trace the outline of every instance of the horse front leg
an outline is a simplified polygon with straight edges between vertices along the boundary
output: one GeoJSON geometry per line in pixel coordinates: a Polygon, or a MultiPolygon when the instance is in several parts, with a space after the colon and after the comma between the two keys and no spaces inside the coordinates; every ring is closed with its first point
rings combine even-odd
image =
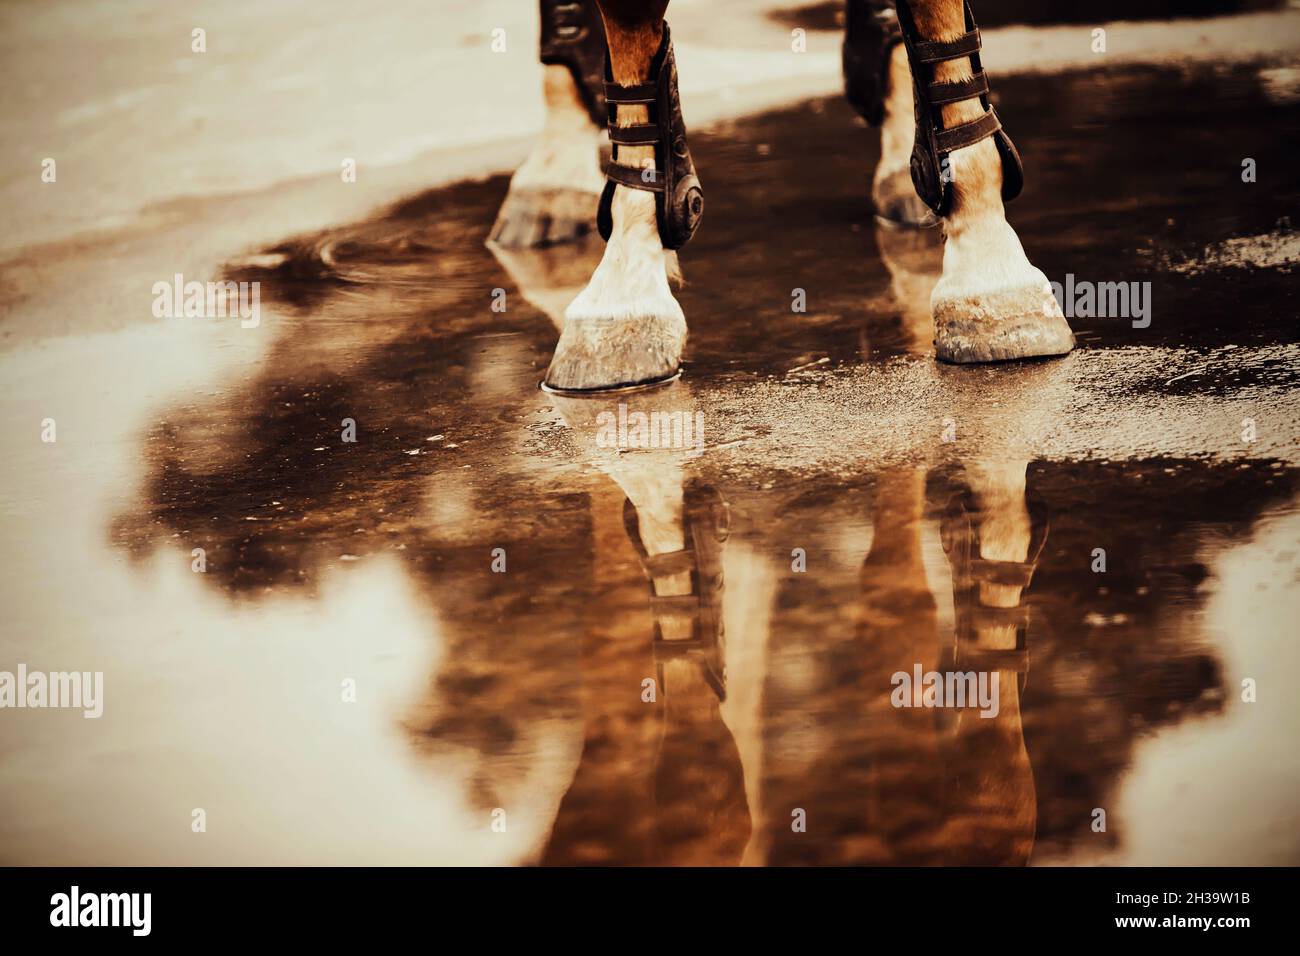
{"type": "Polygon", "coordinates": [[[942,275],[931,296],[937,358],[954,363],[988,362],[1066,354],[1075,342],[1043,273],[1029,262],[1018,237],[1006,219],[1003,202],[1017,196],[1023,179],[1019,156],[988,101],[988,81],[979,59],[980,38],[965,0],[899,0],[898,12],[917,94],[913,174],[920,197],[942,217],[947,240],[942,275]]]}
{"type": "Polygon", "coordinates": [[[686,144],[678,99],[671,39],[663,17],[668,0],[600,0],[610,56],[605,88],[613,152],[597,220],[607,248],[588,285],[569,306],[557,348],[546,377],[547,386],[557,391],[587,391],[666,380],[677,373],[686,335],[686,320],[669,287],[670,258],[666,250],[683,246],[697,226],[704,202],[686,144]]]}

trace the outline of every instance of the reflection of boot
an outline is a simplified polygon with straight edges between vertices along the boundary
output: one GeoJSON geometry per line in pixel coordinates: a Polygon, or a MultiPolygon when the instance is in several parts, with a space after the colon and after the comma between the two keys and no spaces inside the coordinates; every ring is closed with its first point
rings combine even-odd
{"type": "Polygon", "coordinates": [[[685,490],[682,516],[685,546],[682,550],[650,555],[642,542],[636,509],[630,500],[625,502],[624,517],[628,536],[637,550],[650,583],[651,604],[655,617],[654,647],[662,682],[665,661],[686,658],[696,661],[705,680],[721,700],[725,700],[725,649],[721,606],[723,590],[722,547],[729,534],[729,507],[713,488],[691,484],[685,490]],[[691,591],[684,594],[666,594],[657,583],[666,577],[690,574],[691,591]],[[692,637],[674,639],[665,636],[665,621],[674,618],[687,626],[692,637]]]}
{"type": "Polygon", "coordinates": [[[1026,644],[1028,609],[1022,602],[1010,607],[989,605],[981,600],[981,584],[1020,589],[1021,595],[1029,586],[1049,530],[1046,516],[1038,506],[1031,507],[1031,537],[1026,560],[1021,562],[988,560],[980,556],[979,533],[972,518],[973,508],[969,496],[957,495],[950,503],[941,526],[943,545],[951,563],[954,595],[955,643],[949,650],[950,663],[960,670],[1006,670],[1017,674],[1019,687],[1023,690],[1029,666],[1029,656],[1026,644]],[[979,632],[998,628],[1015,629],[1015,647],[994,649],[979,646],[979,632]]]}
{"type": "Polygon", "coordinates": [[[692,865],[736,865],[750,836],[751,822],[739,753],[718,707],[725,696],[725,654],[721,608],[723,593],[722,546],[729,534],[729,508],[715,489],[692,483],[684,489],[681,517],[683,549],[649,555],[642,538],[638,513],[630,499],[624,504],[624,524],[650,582],[650,602],[655,621],[653,644],[665,719],[663,743],[656,761],[654,787],[657,812],[657,863],[692,865]]]}

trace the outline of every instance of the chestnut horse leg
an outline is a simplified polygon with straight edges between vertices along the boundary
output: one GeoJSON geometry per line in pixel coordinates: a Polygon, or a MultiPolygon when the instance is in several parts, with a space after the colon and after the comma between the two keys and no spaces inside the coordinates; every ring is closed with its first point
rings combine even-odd
{"type": "MultiPolygon", "coordinates": [[[[962,364],[1065,354],[1073,347],[1073,338],[1043,273],[1030,263],[1014,230],[1006,220],[1002,196],[1004,166],[993,138],[986,138],[950,154],[952,200],[942,219],[947,239],[943,272],[931,298],[937,357],[962,364]]],[[[964,0],[906,0],[921,41],[953,41],[967,32],[964,0]]],[[[968,98],[940,106],[945,129],[982,118],[985,109],[979,98],[968,98]]],[[[973,78],[972,61],[966,55],[933,64],[935,83],[953,83],[973,78]]]]}
{"type": "MultiPolygon", "coordinates": [[[[546,378],[547,386],[568,390],[598,389],[648,382],[669,377],[677,371],[686,336],[686,320],[669,287],[669,258],[660,239],[654,194],[617,185],[611,203],[612,230],[603,257],[587,286],[567,308],[564,327],[546,378]]],[[[663,37],[663,16],[668,0],[599,0],[604,20],[614,82],[624,88],[649,82],[652,61],[663,37]]],[[[620,162],[653,170],[656,156],[653,146],[621,146],[620,162]]],[[[619,104],[615,123],[624,127],[650,122],[649,109],[643,105],[619,104]]]]}

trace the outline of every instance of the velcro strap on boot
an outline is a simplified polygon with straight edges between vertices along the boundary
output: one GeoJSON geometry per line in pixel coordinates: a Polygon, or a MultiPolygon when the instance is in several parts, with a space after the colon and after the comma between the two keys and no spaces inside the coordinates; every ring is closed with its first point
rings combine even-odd
{"type": "Polygon", "coordinates": [[[607,123],[614,152],[606,171],[606,183],[597,210],[597,226],[602,238],[609,240],[613,228],[612,203],[615,187],[622,186],[655,194],[658,227],[661,243],[665,249],[679,249],[692,237],[702,216],[703,194],[687,144],[685,125],[681,114],[674,57],[669,27],[665,21],[659,48],[650,65],[650,82],[625,87],[613,82],[612,70],[607,57],[604,88],[607,105],[607,123]],[[639,167],[619,160],[620,147],[654,147],[654,166],[639,167]],[[623,127],[617,123],[617,110],[623,106],[644,106],[650,114],[650,121],[623,127]]]}
{"type": "Polygon", "coordinates": [[[995,561],[984,559],[972,559],[970,563],[970,572],[972,577],[983,583],[1025,588],[1029,586],[1035,569],[1032,564],[1006,561],[995,561]]]}
{"type": "Polygon", "coordinates": [[[621,86],[613,82],[605,81],[604,86],[605,96],[608,104],[634,105],[638,104],[645,105],[653,104],[656,100],[658,87],[654,84],[642,84],[630,86],[621,86]]]}
{"type": "Polygon", "coordinates": [[[975,629],[1000,627],[1011,628],[1027,628],[1029,621],[1029,608],[1024,605],[1012,607],[997,607],[982,605],[975,605],[970,608],[971,623],[975,629]]]}
{"type": "Polygon", "coordinates": [[[621,127],[611,127],[608,132],[612,144],[633,146],[642,145],[653,145],[658,142],[659,132],[658,127],[653,124],[638,124],[633,126],[621,127]]]}
{"type": "Polygon", "coordinates": [[[706,649],[704,642],[698,638],[664,639],[656,639],[653,645],[654,654],[657,659],[672,659],[686,656],[695,652],[699,652],[706,649]]]}
{"type": "Polygon", "coordinates": [[[983,70],[979,70],[970,79],[930,83],[927,88],[928,101],[933,106],[944,105],[987,94],[989,90],[987,75],[983,70]]]}
{"type": "Polygon", "coordinates": [[[648,555],[642,559],[642,563],[648,575],[654,578],[670,576],[685,573],[689,573],[695,570],[695,557],[691,552],[684,550],[648,555]]]}
{"type": "Polygon", "coordinates": [[[676,615],[693,618],[699,609],[699,596],[694,594],[672,595],[662,595],[654,594],[650,600],[651,609],[656,616],[667,615],[676,615]]]}
{"type": "Polygon", "coordinates": [[[979,52],[981,48],[981,35],[979,29],[974,29],[952,40],[942,41],[925,41],[919,40],[914,44],[916,61],[925,64],[931,64],[970,56],[979,52]]]}
{"type": "Polygon", "coordinates": [[[978,119],[949,128],[936,131],[936,142],[941,153],[948,154],[960,149],[972,146],[1000,130],[1001,126],[995,111],[991,108],[978,119]]]}
{"type": "Polygon", "coordinates": [[[662,193],[665,188],[662,178],[654,167],[635,167],[611,161],[606,170],[606,176],[609,181],[633,189],[658,193],[662,193]]]}
{"type": "Polygon", "coordinates": [[[911,6],[912,0],[898,0],[899,19],[912,70],[916,125],[911,166],[912,177],[919,196],[936,214],[943,216],[948,212],[952,199],[953,170],[947,160],[953,152],[970,147],[989,137],[994,139],[1002,166],[1002,199],[1010,202],[1023,188],[1023,170],[1019,155],[988,100],[989,83],[980,61],[981,37],[968,3],[963,3],[967,31],[950,40],[927,40],[919,36],[911,6]],[[977,98],[984,110],[980,118],[944,129],[943,107],[977,98]],[[937,64],[969,57],[973,76],[962,80],[940,81],[934,78],[937,64]]]}

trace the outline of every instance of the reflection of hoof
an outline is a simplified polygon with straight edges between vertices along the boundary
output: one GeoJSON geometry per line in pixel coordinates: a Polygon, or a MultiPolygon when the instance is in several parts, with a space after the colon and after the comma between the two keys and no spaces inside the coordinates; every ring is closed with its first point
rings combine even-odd
{"type": "Polygon", "coordinates": [[[939,220],[917,194],[908,167],[902,167],[878,179],[873,185],[872,195],[877,221],[888,227],[911,229],[931,228],[939,224],[939,220]]]}
{"type": "Polygon", "coordinates": [[[562,328],[565,309],[584,288],[601,256],[604,245],[593,232],[563,245],[506,248],[491,240],[485,245],[513,281],[526,301],[547,315],[558,329],[562,328]]]}
{"type": "Polygon", "coordinates": [[[970,295],[950,295],[944,280],[936,289],[931,303],[934,321],[936,356],[943,361],[960,364],[991,362],[1064,355],[1074,347],[1074,338],[1046,281],[1043,277],[1041,282],[1008,289],[986,291],[970,295]]]}
{"type": "Polygon", "coordinates": [[[614,319],[567,318],[544,384],[550,388],[562,390],[601,390],[666,380],[677,374],[686,335],[686,323],[680,312],[674,316],[661,315],[614,319]]]}
{"type": "Polygon", "coordinates": [[[877,245],[881,258],[891,277],[894,293],[901,303],[923,313],[928,324],[930,317],[931,294],[942,273],[944,240],[941,229],[900,228],[890,224],[884,224],[875,230],[877,245]]]}
{"type": "Polygon", "coordinates": [[[569,242],[593,231],[599,194],[576,189],[530,187],[509,192],[492,229],[489,240],[505,248],[524,248],[569,242]]]}

